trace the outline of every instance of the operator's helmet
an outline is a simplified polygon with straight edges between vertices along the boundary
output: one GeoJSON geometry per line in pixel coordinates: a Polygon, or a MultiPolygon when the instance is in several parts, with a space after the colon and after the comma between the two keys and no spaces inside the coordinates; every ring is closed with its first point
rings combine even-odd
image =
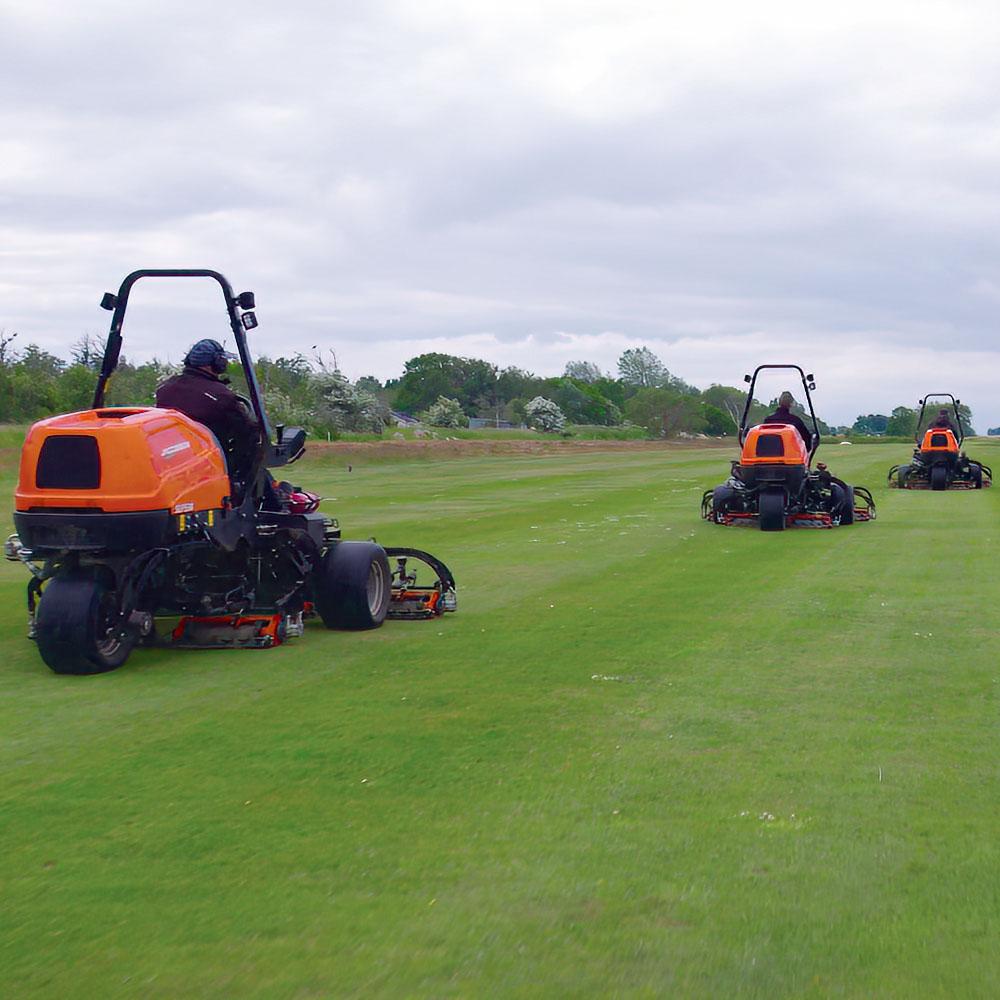
{"type": "Polygon", "coordinates": [[[227,352],[219,342],[211,339],[201,339],[193,345],[183,360],[184,365],[192,367],[210,367],[213,372],[220,375],[227,370],[229,360],[236,360],[236,356],[227,352]]]}

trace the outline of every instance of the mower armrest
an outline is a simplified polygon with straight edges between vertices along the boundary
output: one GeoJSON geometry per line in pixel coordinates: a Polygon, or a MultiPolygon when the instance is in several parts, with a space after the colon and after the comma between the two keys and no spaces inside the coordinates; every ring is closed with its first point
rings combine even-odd
{"type": "Polygon", "coordinates": [[[267,467],[278,467],[292,463],[302,456],[307,432],[302,428],[279,428],[277,442],[269,447],[266,463],[267,467]]]}

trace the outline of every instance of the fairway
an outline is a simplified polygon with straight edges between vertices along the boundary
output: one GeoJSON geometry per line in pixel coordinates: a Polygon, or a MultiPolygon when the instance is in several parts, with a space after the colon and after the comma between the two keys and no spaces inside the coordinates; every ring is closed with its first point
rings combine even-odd
{"type": "MultiPolygon", "coordinates": [[[[83,679],[51,675],[25,637],[24,568],[0,563],[0,995],[5,997],[644,996],[994,996],[1000,993],[1000,672],[996,645],[1000,622],[1000,489],[942,493],[886,491],[885,471],[910,453],[906,444],[820,448],[835,474],[874,489],[879,520],[832,531],[800,529],[772,535],[700,521],[701,491],[724,479],[735,448],[571,448],[544,453],[352,459],[327,448],[297,466],[296,479],[329,497],[321,509],[340,518],[346,536],[429,549],[450,564],[459,585],[459,614],[350,635],[311,626],[304,637],[272,651],[209,652],[138,650],[119,672],[83,679]]],[[[976,440],[969,453],[1000,468],[1000,447],[976,440]]],[[[0,484],[9,499],[15,480],[10,447],[0,484]]]]}

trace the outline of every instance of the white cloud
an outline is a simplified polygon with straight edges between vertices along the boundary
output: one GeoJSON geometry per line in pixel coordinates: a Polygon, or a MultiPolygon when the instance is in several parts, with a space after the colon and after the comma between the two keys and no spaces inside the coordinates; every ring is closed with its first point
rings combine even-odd
{"type": "MultiPolygon", "coordinates": [[[[838,420],[888,408],[931,388],[951,389],[971,402],[979,424],[1000,424],[1000,411],[986,373],[999,367],[994,334],[1000,242],[1000,115],[996,109],[998,13],[987,3],[619,3],[578,0],[273,5],[98,2],[16,4],[0,0],[0,325],[62,353],[83,331],[101,328],[98,297],[136,266],[212,266],[259,294],[259,348],[272,354],[330,344],[349,370],[395,376],[406,359],[425,349],[469,353],[551,374],[584,356],[610,369],[622,347],[645,341],[690,382],[734,382],[758,360],[801,360],[817,369],[822,413],[838,420]]],[[[218,318],[208,291],[175,308],[167,291],[149,291],[125,333],[133,355],[178,354],[218,318]]]]}

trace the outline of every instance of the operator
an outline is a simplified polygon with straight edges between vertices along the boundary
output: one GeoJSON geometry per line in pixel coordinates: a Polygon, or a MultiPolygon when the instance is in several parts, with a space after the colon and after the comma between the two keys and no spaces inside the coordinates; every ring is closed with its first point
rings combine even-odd
{"type": "Polygon", "coordinates": [[[765,418],[764,423],[774,423],[790,425],[796,429],[808,450],[811,446],[812,440],[812,433],[800,417],[790,411],[795,399],[789,391],[785,391],[780,394],[778,407],[774,413],[765,418]]]}
{"type": "Polygon", "coordinates": [[[935,419],[930,425],[931,427],[951,430],[953,434],[957,435],[957,431],[950,418],[949,412],[946,408],[942,408],[935,419]]]}
{"type": "Polygon", "coordinates": [[[229,380],[223,377],[232,356],[216,340],[202,339],[193,345],[183,360],[184,368],[181,374],[171,377],[157,388],[155,398],[158,407],[175,409],[211,430],[219,442],[226,456],[230,474],[237,478],[247,469],[261,446],[260,428],[254,416],[240,399],[228,386],[229,380]]]}

